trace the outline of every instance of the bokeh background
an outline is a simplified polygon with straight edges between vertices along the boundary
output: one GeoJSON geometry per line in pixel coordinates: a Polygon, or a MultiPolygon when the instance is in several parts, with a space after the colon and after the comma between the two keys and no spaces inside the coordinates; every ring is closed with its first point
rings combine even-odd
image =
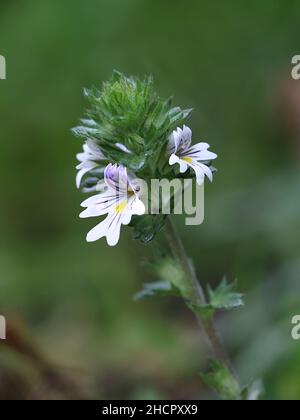
{"type": "Polygon", "coordinates": [[[82,144],[69,132],[83,114],[86,105],[81,88],[100,84],[111,75],[113,69],[136,75],[154,74],[157,89],[164,98],[174,94],[177,105],[195,108],[190,121],[195,140],[207,140],[219,156],[214,184],[206,185],[206,219],[204,225],[195,228],[185,227],[180,216],[176,221],[202,281],[218,284],[225,273],[229,279],[238,278],[240,291],[246,295],[246,308],[220,317],[218,321],[225,343],[243,383],[260,376],[264,382],[266,399],[300,399],[300,343],[291,340],[291,317],[300,312],[300,186],[299,182],[300,142],[300,82],[291,80],[291,58],[300,51],[299,36],[300,3],[295,0],[254,0],[245,4],[237,0],[227,2],[136,0],[1,1],[0,30],[0,53],[7,59],[7,81],[0,81],[0,120],[1,132],[0,155],[1,194],[0,219],[0,313],[7,317],[9,339],[0,343],[0,399],[81,398],[196,398],[214,398],[197,373],[205,366],[206,352],[193,317],[180,301],[173,299],[157,299],[135,303],[132,298],[145,281],[158,280],[141,265],[152,254],[149,248],[131,240],[130,232],[124,228],[119,246],[111,249],[102,241],[87,245],[85,235],[95,221],[78,219],[82,195],[75,188],[75,156],[82,144]]]}

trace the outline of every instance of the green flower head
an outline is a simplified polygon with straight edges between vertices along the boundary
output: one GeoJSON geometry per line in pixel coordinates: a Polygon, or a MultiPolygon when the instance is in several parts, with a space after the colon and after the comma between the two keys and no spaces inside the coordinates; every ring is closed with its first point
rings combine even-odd
{"type": "Polygon", "coordinates": [[[161,174],[160,156],[165,152],[168,141],[168,137],[171,132],[184,123],[191,111],[172,106],[172,100],[170,99],[164,101],[159,98],[154,89],[152,76],[142,80],[132,77],[127,77],[115,70],[111,79],[104,83],[101,90],[94,88],[83,91],[91,106],[87,112],[87,118],[81,120],[81,125],[73,129],[75,135],[94,141],[101,149],[110,162],[116,162],[125,166],[139,175],[158,178],[161,174]]]}

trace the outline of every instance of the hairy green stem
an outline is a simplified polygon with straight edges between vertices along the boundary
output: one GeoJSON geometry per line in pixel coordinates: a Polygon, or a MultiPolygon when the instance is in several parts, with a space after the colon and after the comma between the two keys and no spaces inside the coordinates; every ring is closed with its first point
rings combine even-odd
{"type": "MultiPolygon", "coordinates": [[[[182,269],[184,273],[188,288],[191,291],[190,296],[191,303],[197,306],[201,306],[207,303],[203,289],[198,279],[193,265],[187,255],[183,244],[169,216],[166,221],[165,231],[168,242],[174,257],[182,269]]],[[[222,344],[213,319],[208,319],[197,314],[197,318],[199,323],[206,335],[214,357],[219,360],[233,373],[230,363],[222,344]]]]}

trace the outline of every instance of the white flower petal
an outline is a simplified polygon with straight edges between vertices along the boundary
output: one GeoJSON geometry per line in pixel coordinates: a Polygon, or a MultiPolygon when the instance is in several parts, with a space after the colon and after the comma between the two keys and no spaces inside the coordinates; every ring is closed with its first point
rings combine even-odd
{"type": "Polygon", "coordinates": [[[171,165],[171,166],[177,163],[179,163],[179,159],[180,161],[179,157],[174,154],[172,154],[169,159],[169,165],[171,165]]]}
{"type": "Polygon", "coordinates": [[[114,212],[116,208],[116,206],[120,203],[116,196],[112,198],[108,200],[103,199],[100,203],[100,201],[88,206],[84,211],[80,213],[79,218],[84,218],[100,216],[105,214],[114,212]]]}
{"type": "Polygon", "coordinates": [[[188,168],[188,164],[184,161],[181,159],[179,160],[180,170],[179,168],[180,172],[180,173],[184,173],[186,172],[188,168]]]}
{"type": "Polygon", "coordinates": [[[81,153],[77,153],[76,155],[76,159],[81,162],[85,160],[86,160],[86,153],[82,152],[81,153]]]}
{"type": "Polygon", "coordinates": [[[90,206],[88,207],[80,213],[79,217],[82,218],[98,217],[99,216],[108,213],[106,212],[104,213],[99,210],[96,206],[90,206]]]}
{"type": "Polygon", "coordinates": [[[195,165],[190,165],[193,169],[195,172],[196,176],[196,180],[199,186],[200,185],[204,182],[205,175],[202,169],[202,168],[199,167],[195,165]]]}
{"type": "Polygon", "coordinates": [[[88,166],[84,167],[77,172],[76,177],[76,187],[79,188],[80,188],[81,181],[84,175],[90,171],[90,170],[95,168],[98,165],[95,163],[88,166]]]}
{"type": "Polygon", "coordinates": [[[89,231],[86,238],[87,242],[93,242],[107,235],[109,229],[115,215],[113,215],[115,214],[109,215],[102,221],[92,229],[89,231]]]}
{"type": "Polygon", "coordinates": [[[76,169],[79,170],[76,177],[76,184],[77,188],[79,188],[83,176],[88,172],[98,166],[99,161],[106,159],[102,152],[101,148],[92,140],[88,139],[83,146],[83,152],[77,154],[76,157],[80,163],[76,166],[76,169]]]}
{"type": "Polygon", "coordinates": [[[201,161],[213,160],[217,158],[216,154],[207,150],[209,148],[209,145],[202,143],[200,143],[195,145],[190,148],[185,152],[185,156],[187,156],[192,158],[196,160],[203,160],[201,161]],[[208,147],[203,147],[203,145],[207,145],[208,147]]]}
{"type": "Polygon", "coordinates": [[[207,165],[200,163],[197,164],[202,168],[202,169],[205,174],[212,183],[213,180],[213,175],[212,171],[207,165]]]}
{"type": "Polygon", "coordinates": [[[122,214],[115,214],[113,219],[110,225],[106,235],[107,243],[110,246],[114,246],[118,243],[120,236],[120,232],[122,221],[122,214]]]}
{"type": "Polygon", "coordinates": [[[192,152],[188,151],[187,151],[185,155],[185,156],[194,159],[192,160],[205,161],[209,161],[213,160],[217,158],[217,156],[215,153],[207,151],[202,151],[190,153],[192,152]]]}
{"type": "Polygon", "coordinates": [[[120,193],[127,194],[128,187],[129,183],[129,179],[127,173],[127,169],[121,165],[113,164],[109,163],[105,169],[104,174],[104,179],[108,187],[120,193]]]}
{"type": "Polygon", "coordinates": [[[192,132],[190,128],[184,125],[183,128],[181,137],[181,141],[179,147],[181,150],[185,150],[189,148],[191,144],[192,138],[192,132]]]}
{"type": "Polygon", "coordinates": [[[211,169],[207,166],[203,164],[196,161],[191,162],[193,163],[189,163],[189,166],[195,171],[197,183],[200,185],[203,183],[205,176],[206,175],[209,179],[211,182],[213,179],[213,177],[211,169]]]}
{"type": "Polygon", "coordinates": [[[169,160],[169,164],[172,165],[176,164],[177,162],[180,166],[180,173],[183,173],[187,171],[188,167],[188,166],[187,162],[186,162],[179,157],[174,154],[170,156],[169,160]]]}
{"type": "Polygon", "coordinates": [[[97,225],[88,233],[86,238],[88,242],[93,242],[98,240],[102,238],[102,237],[106,237],[109,246],[114,246],[118,243],[120,235],[120,231],[122,222],[122,213],[112,213],[107,216],[102,222],[97,225]]]}
{"type": "Polygon", "coordinates": [[[130,211],[126,210],[126,212],[125,210],[122,216],[122,224],[124,225],[128,225],[130,222],[132,217],[132,213],[130,211]]]}
{"type": "Polygon", "coordinates": [[[197,143],[193,145],[192,145],[190,149],[194,151],[199,151],[206,150],[210,148],[210,145],[208,143],[204,142],[201,142],[197,143]]]}
{"type": "Polygon", "coordinates": [[[96,159],[98,160],[102,160],[106,158],[105,157],[99,145],[98,145],[93,141],[89,139],[86,141],[86,145],[88,148],[89,153],[96,159]]]}
{"type": "Polygon", "coordinates": [[[179,128],[176,129],[178,130],[171,132],[173,133],[169,136],[168,143],[168,155],[170,155],[176,152],[179,145],[182,133],[182,130],[179,128]]]}
{"type": "Polygon", "coordinates": [[[98,164],[94,162],[90,161],[84,161],[82,162],[76,166],[76,169],[88,168],[89,170],[94,168],[94,167],[98,166],[98,164]]]}
{"type": "Polygon", "coordinates": [[[105,190],[105,191],[92,196],[83,201],[81,204],[82,207],[86,207],[99,205],[103,204],[107,202],[112,202],[116,203],[118,199],[118,197],[114,190],[110,189],[109,190],[105,190]]]}
{"type": "Polygon", "coordinates": [[[137,215],[143,215],[145,212],[146,211],[144,203],[138,198],[136,197],[133,201],[131,205],[131,210],[132,214],[137,215]]]}

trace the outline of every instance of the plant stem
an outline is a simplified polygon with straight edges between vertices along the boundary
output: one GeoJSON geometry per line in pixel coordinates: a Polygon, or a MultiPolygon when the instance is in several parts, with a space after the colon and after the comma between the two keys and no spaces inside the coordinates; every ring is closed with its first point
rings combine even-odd
{"type": "MultiPolygon", "coordinates": [[[[174,257],[181,267],[185,275],[185,278],[188,283],[187,285],[191,293],[190,299],[192,304],[199,306],[207,304],[206,298],[202,287],[198,279],[193,265],[187,255],[183,244],[180,237],[177,232],[173,223],[169,216],[166,221],[165,230],[166,236],[174,257]]],[[[209,318],[204,318],[197,314],[197,320],[204,331],[206,335],[212,351],[215,357],[225,365],[232,374],[233,372],[230,362],[224,350],[213,319],[209,318]]]]}

